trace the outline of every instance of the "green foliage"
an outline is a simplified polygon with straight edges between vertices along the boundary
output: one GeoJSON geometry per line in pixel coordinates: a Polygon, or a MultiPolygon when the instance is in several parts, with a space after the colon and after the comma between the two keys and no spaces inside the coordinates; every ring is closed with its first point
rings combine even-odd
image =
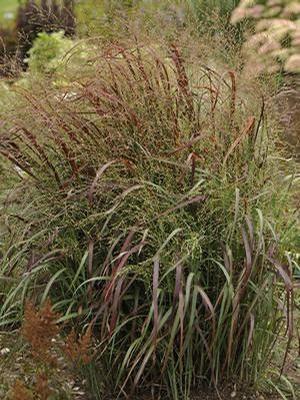
{"type": "Polygon", "coordinates": [[[231,13],[237,5],[239,1],[240,0],[224,0],[226,1],[220,0],[189,0],[189,1],[191,5],[195,10],[201,18],[203,18],[207,17],[209,13],[216,12],[223,16],[228,18],[229,17],[231,13]]]}
{"type": "Polygon", "coordinates": [[[80,326],[92,321],[98,340],[97,369],[84,371],[100,399],[103,391],[130,394],[143,388],[165,391],[171,399],[188,399],[192,387],[205,383],[216,385],[224,379],[238,377],[252,385],[262,379],[280,331],[286,326],[289,347],[293,332],[293,280],[291,263],[287,263],[286,251],[294,251],[291,230],[293,211],[289,201],[294,176],[283,179],[280,164],[285,162],[276,148],[276,131],[269,125],[262,93],[256,83],[241,82],[233,71],[217,72],[201,64],[202,58],[193,57],[187,47],[143,45],[131,41],[126,45],[111,45],[94,49],[93,64],[65,88],[53,88],[43,81],[32,90],[18,89],[11,114],[2,116],[0,154],[12,166],[7,172],[9,198],[16,198],[18,202],[3,202],[6,238],[2,245],[1,280],[10,283],[1,289],[5,300],[0,309],[0,325],[18,324],[25,298],[30,295],[42,302],[50,296],[56,310],[62,313],[61,322],[75,321],[80,326]]]}
{"type": "MultiPolygon", "coordinates": [[[[17,25],[16,29],[21,36],[21,31],[26,31],[27,35],[31,31],[36,33],[32,36],[35,37],[37,32],[42,31],[55,31],[64,30],[69,37],[75,34],[75,21],[79,23],[80,27],[80,33],[84,32],[84,25],[89,25],[94,16],[99,14],[104,1],[102,0],[76,0],[76,2],[59,0],[39,0],[35,2],[34,7],[28,10],[28,1],[24,0],[0,0],[0,21],[2,26],[13,28],[17,25]],[[7,20],[5,19],[6,13],[12,14],[14,18],[7,20]]],[[[29,49],[25,45],[25,39],[24,34],[21,40],[22,45],[26,47],[24,54],[29,49]]],[[[30,49],[30,42],[28,44],[30,49]]]]}
{"type": "Polygon", "coordinates": [[[122,41],[129,33],[138,32],[144,32],[156,33],[159,38],[166,37],[169,39],[176,37],[176,33],[184,27],[195,31],[195,16],[189,1],[175,0],[136,0],[132,1],[98,0],[85,0],[78,2],[76,9],[78,31],[81,36],[95,37],[100,34],[103,40],[113,41],[118,40],[122,41]],[[157,30],[157,26],[160,26],[160,31],[157,30]]]}
{"type": "Polygon", "coordinates": [[[220,20],[224,27],[228,28],[229,24],[230,16],[232,12],[238,4],[239,0],[188,0],[187,4],[188,4],[198,26],[198,30],[201,32],[205,32],[205,31],[209,26],[213,33],[213,29],[217,25],[220,29],[220,20]]]}
{"type": "Polygon", "coordinates": [[[1,25],[5,24],[6,25],[11,23],[11,20],[6,18],[7,13],[12,14],[10,13],[14,14],[16,12],[18,5],[18,0],[4,0],[0,2],[0,19],[1,25]]]}
{"type": "Polygon", "coordinates": [[[66,38],[63,31],[53,32],[55,33],[48,34],[44,32],[39,33],[33,44],[33,46],[28,52],[29,57],[24,61],[28,63],[28,65],[31,73],[42,73],[46,74],[56,72],[58,68],[62,65],[63,60],[67,53],[67,52],[71,50],[75,43],[70,39],[66,38]]]}
{"type": "Polygon", "coordinates": [[[45,32],[49,33],[54,32],[64,31],[66,36],[74,36],[75,32],[75,23],[74,4],[73,0],[55,1],[57,0],[43,0],[39,1],[31,0],[28,0],[19,2],[16,18],[12,20],[11,28],[0,29],[0,34],[1,44],[0,53],[1,71],[2,75],[17,74],[21,68],[25,70],[24,60],[34,41],[40,32],[45,32]]]}

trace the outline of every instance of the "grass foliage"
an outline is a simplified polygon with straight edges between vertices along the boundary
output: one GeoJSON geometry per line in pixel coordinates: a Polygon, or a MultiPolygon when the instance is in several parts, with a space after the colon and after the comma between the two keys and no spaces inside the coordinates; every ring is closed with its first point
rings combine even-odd
{"type": "Polygon", "coordinates": [[[171,399],[188,399],[192,388],[209,383],[216,387],[222,380],[237,377],[254,384],[263,377],[280,331],[287,328],[287,349],[293,334],[293,265],[284,252],[293,249],[288,203],[293,176],[283,180],[279,169],[280,155],[276,149],[276,134],[266,117],[266,105],[257,87],[245,98],[239,88],[247,86],[231,71],[217,72],[205,66],[186,49],[174,44],[159,47],[131,42],[125,45],[110,45],[93,52],[89,65],[67,88],[60,89],[40,82],[34,90],[16,89],[14,100],[15,107],[7,119],[1,116],[0,151],[7,181],[5,196],[2,201],[1,277],[0,282],[3,301],[0,311],[0,326],[16,325],[21,318],[25,298],[29,296],[40,303],[51,297],[54,309],[62,315],[60,320],[84,325],[92,322],[97,344],[96,369],[85,368],[95,397],[104,393],[130,394],[139,389],[165,392],[171,399]]]}

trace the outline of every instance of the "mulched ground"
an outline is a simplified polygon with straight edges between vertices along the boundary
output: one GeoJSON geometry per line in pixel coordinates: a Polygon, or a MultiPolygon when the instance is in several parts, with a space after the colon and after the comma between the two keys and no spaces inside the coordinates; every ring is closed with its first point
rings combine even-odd
{"type": "MultiPolygon", "coordinates": [[[[228,384],[226,385],[220,385],[218,389],[218,393],[213,389],[200,389],[192,394],[191,400],[250,400],[282,400],[282,399],[272,395],[264,393],[261,393],[252,389],[247,388],[243,387],[238,388],[233,384],[228,384]]],[[[131,400],[172,400],[163,395],[155,396],[146,395],[144,396],[137,397],[131,400]]]]}
{"type": "Polygon", "coordinates": [[[219,391],[219,395],[214,391],[202,391],[198,395],[194,394],[193,400],[226,400],[230,399],[237,400],[279,400],[277,396],[273,396],[269,394],[265,394],[255,391],[244,388],[236,389],[233,386],[225,387],[220,386],[219,391]]]}
{"type": "MultiPolygon", "coordinates": [[[[18,379],[27,387],[31,386],[37,374],[37,366],[35,360],[33,360],[28,348],[21,342],[19,331],[13,332],[0,332],[0,400],[9,400],[10,396],[10,390],[18,379]]],[[[88,399],[84,391],[76,381],[72,373],[64,363],[60,360],[59,364],[56,370],[55,379],[55,385],[58,389],[56,399],[62,400],[66,400],[70,399],[75,400],[86,400],[88,399]]]]}

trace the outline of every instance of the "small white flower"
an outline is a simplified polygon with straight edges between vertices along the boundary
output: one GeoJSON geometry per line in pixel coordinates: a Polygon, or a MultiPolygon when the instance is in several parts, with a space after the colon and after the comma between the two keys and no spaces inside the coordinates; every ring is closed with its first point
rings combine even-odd
{"type": "Polygon", "coordinates": [[[10,349],[8,348],[4,348],[0,350],[0,352],[1,356],[6,355],[9,353],[10,353],[10,349]]]}

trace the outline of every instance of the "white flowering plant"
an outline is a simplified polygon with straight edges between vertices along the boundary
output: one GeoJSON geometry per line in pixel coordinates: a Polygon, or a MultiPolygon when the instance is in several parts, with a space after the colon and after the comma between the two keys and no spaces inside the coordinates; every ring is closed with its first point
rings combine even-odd
{"type": "Polygon", "coordinates": [[[282,71],[290,73],[300,73],[300,2],[293,0],[269,0],[265,1],[253,0],[241,0],[240,4],[233,12],[231,18],[231,23],[236,24],[246,19],[254,21],[254,31],[246,39],[244,50],[248,57],[249,62],[248,65],[249,69],[257,75],[264,73],[272,73],[282,71]]]}

